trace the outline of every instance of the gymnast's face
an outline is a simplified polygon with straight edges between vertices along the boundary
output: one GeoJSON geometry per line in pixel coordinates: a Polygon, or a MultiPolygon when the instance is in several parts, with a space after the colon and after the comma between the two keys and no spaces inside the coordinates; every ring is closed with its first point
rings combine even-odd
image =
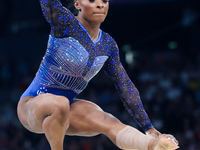
{"type": "Polygon", "coordinates": [[[79,11],[78,17],[80,17],[80,18],[85,20],[91,23],[102,23],[105,19],[107,15],[109,7],[109,0],[75,0],[75,6],[79,11]]]}

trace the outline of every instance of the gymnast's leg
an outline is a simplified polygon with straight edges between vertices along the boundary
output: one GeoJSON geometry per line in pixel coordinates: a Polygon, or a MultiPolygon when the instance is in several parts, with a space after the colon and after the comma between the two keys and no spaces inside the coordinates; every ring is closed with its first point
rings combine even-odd
{"type": "Polygon", "coordinates": [[[134,128],[121,123],[121,122],[110,114],[109,114],[105,112],[99,107],[95,104],[87,101],[81,100],[75,100],[71,105],[69,119],[70,117],[70,125],[65,134],[69,135],[90,136],[99,134],[100,133],[104,134],[112,140],[119,148],[123,149],[127,149],[154,150],[173,150],[178,147],[174,144],[172,140],[171,140],[167,138],[171,135],[162,135],[160,139],[152,138],[140,132],[136,129],[134,128]]]}
{"type": "Polygon", "coordinates": [[[62,96],[56,96],[52,94],[42,94],[35,97],[26,96],[19,101],[17,112],[18,112],[18,116],[22,124],[29,130],[36,133],[45,133],[45,135],[50,145],[52,150],[63,150],[63,139],[64,141],[65,132],[67,129],[69,125],[69,118],[68,120],[70,108],[69,107],[69,103],[68,99],[62,96]]]}

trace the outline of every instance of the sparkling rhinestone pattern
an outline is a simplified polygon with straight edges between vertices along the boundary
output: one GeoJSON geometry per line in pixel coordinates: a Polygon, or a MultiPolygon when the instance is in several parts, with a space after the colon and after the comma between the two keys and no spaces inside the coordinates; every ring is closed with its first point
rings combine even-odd
{"type": "Polygon", "coordinates": [[[104,70],[109,76],[113,81],[125,106],[128,111],[144,130],[145,131],[153,127],[149,118],[144,109],[137,89],[131,81],[123,67],[120,62],[119,55],[119,51],[117,45],[112,37],[108,34],[100,30],[99,37],[97,41],[93,41],[87,31],[73,15],[69,10],[62,6],[59,0],[40,0],[41,7],[44,15],[47,21],[51,26],[51,34],[49,39],[47,51],[43,60],[40,67],[39,72],[43,74],[43,77],[40,82],[46,86],[49,86],[62,89],[70,89],[76,92],[76,93],[80,93],[87,85],[90,79],[96,75],[103,65],[104,70]]]}
{"type": "Polygon", "coordinates": [[[49,46],[47,49],[46,54],[40,66],[39,71],[42,75],[42,78],[39,79],[40,84],[46,87],[58,88],[63,89],[70,89],[77,93],[78,94],[83,91],[86,87],[89,81],[99,72],[103,65],[106,60],[107,60],[108,56],[99,56],[95,57],[94,61],[91,67],[83,77],[83,73],[86,67],[87,67],[87,63],[89,58],[89,54],[85,49],[78,41],[71,37],[61,38],[57,38],[50,35],[49,40],[49,46]]]}

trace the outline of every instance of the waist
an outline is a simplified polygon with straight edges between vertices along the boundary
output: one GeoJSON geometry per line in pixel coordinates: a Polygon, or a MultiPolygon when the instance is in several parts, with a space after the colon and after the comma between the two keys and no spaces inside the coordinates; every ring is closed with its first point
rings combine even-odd
{"type": "Polygon", "coordinates": [[[23,94],[22,94],[21,98],[27,96],[34,96],[34,97],[38,95],[46,93],[50,93],[55,95],[64,96],[69,99],[70,103],[73,101],[73,100],[78,94],[72,90],[68,89],[64,89],[51,87],[45,86],[41,84],[40,85],[40,81],[39,83],[36,77],[35,77],[31,84],[29,86],[23,94]]]}

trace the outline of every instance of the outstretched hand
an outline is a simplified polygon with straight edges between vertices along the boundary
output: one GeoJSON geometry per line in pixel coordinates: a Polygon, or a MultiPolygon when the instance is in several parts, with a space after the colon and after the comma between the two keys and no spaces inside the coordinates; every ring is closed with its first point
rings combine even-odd
{"type": "Polygon", "coordinates": [[[159,142],[157,144],[154,148],[154,150],[175,150],[179,148],[178,144],[179,144],[177,140],[172,135],[168,134],[163,134],[159,136],[159,142]]]}
{"type": "Polygon", "coordinates": [[[146,131],[146,135],[154,138],[160,138],[160,141],[158,145],[160,145],[159,148],[162,144],[162,147],[166,146],[166,149],[177,149],[179,148],[178,144],[179,144],[175,137],[169,134],[162,134],[154,128],[151,128],[153,129],[148,129],[150,130],[146,131]]]}

